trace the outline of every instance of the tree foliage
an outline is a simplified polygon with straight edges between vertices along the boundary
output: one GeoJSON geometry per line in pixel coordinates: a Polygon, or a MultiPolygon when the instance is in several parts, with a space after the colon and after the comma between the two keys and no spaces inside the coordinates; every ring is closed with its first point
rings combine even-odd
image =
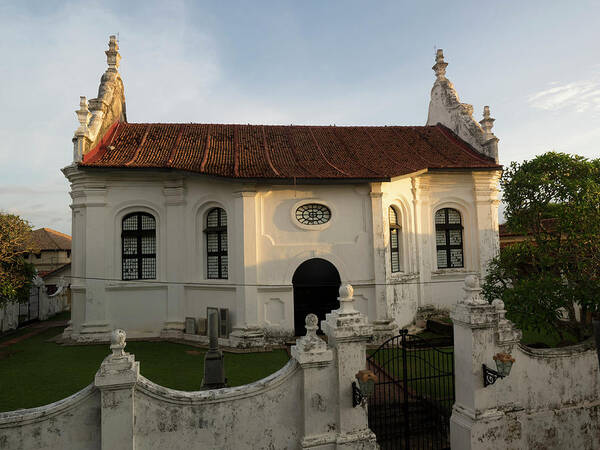
{"type": "Polygon", "coordinates": [[[0,213],[0,305],[7,300],[13,300],[24,301],[28,298],[32,280],[35,274],[35,270],[33,266],[25,261],[25,255],[37,251],[31,237],[31,228],[27,221],[23,220],[19,216],[11,214],[0,213]]]}
{"type": "Polygon", "coordinates": [[[526,236],[525,240],[503,248],[498,256],[490,262],[489,269],[482,291],[489,302],[498,297],[504,301],[510,318],[522,328],[540,330],[549,326],[562,336],[565,327],[581,338],[589,322],[590,313],[600,313],[600,159],[589,160],[580,156],[550,152],[519,164],[513,162],[500,179],[506,208],[507,231],[526,236]]]}

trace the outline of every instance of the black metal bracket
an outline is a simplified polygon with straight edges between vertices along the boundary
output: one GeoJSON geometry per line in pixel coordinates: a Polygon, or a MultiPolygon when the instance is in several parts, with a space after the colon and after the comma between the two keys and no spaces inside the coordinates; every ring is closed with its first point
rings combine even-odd
{"type": "Polygon", "coordinates": [[[362,405],[364,401],[367,397],[363,394],[357,385],[356,382],[352,382],[352,401],[353,407],[357,407],[358,405],[362,405]]]}
{"type": "Polygon", "coordinates": [[[505,378],[497,372],[497,371],[490,368],[483,364],[483,381],[484,387],[486,387],[495,383],[498,378],[505,378]]]}

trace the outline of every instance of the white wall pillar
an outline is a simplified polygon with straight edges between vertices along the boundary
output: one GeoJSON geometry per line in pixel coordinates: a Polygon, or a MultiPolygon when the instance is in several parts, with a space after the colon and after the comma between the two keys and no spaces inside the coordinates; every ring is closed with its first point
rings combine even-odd
{"type": "Polygon", "coordinates": [[[328,338],[329,345],[333,347],[335,365],[337,369],[334,391],[337,395],[337,402],[338,408],[336,420],[337,426],[336,449],[377,449],[375,434],[368,428],[368,418],[366,408],[359,406],[355,408],[352,404],[352,382],[356,381],[355,376],[359,371],[366,368],[366,342],[372,339],[373,329],[367,322],[365,316],[354,309],[353,287],[348,284],[340,287],[340,308],[331,312],[322,323],[322,327],[328,338]]]}
{"type": "Polygon", "coordinates": [[[111,346],[112,354],[105,358],[96,374],[94,382],[95,386],[100,389],[101,395],[101,450],[135,450],[135,431],[134,388],[139,376],[139,362],[136,362],[134,356],[123,351],[125,347],[125,332],[121,330],[114,330],[111,336],[111,346]]]}
{"type": "Polygon", "coordinates": [[[104,290],[107,276],[106,267],[107,253],[109,249],[106,245],[109,233],[105,226],[106,187],[102,185],[88,185],[82,190],[83,196],[82,203],[86,210],[85,215],[85,235],[84,239],[85,251],[85,269],[83,274],[85,278],[85,320],[81,327],[80,334],[82,340],[103,340],[107,338],[110,332],[110,323],[106,313],[108,306],[104,290]]]}
{"type": "Polygon", "coordinates": [[[382,341],[394,335],[396,328],[389,313],[388,296],[386,261],[386,241],[385,237],[386,231],[384,227],[384,218],[387,213],[383,208],[383,194],[381,188],[381,183],[372,183],[370,195],[371,201],[372,230],[373,250],[373,260],[375,288],[375,317],[370,320],[373,325],[374,339],[377,341],[382,341]]]}
{"type": "Polygon", "coordinates": [[[476,220],[478,236],[479,260],[479,271],[483,280],[487,272],[487,266],[490,260],[498,254],[499,250],[498,219],[498,195],[499,191],[498,186],[498,182],[500,175],[500,171],[492,172],[473,172],[474,194],[476,209],[476,220]]]}
{"type": "Polygon", "coordinates": [[[257,231],[257,194],[254,186],[244,186],[242,190],[235,193],[233,229],[232,235],[234,247],[230,249],[230,262],[234,267],[230,274],[239,285],[236,290],[236,308],[232,336],[241,346],[261,345],[264,338],[264,331],[259,328],[258,307],[258,266],[257,231]]]}
{"type": "Polygon", "coordinates": [[[432,252],[429,247],[436,244],[432,241],[433,232],[432,227],[432,218],[433,214],[431,210],[429,181],[423,176],[411,178],[412,186],[413,202],[415,222],[414,226],[415,230],[416,247],[418,252],[417,259],[417,270],[419,274],[418,297],[418,308],[431,302],[431,289],[429,283],[431,280],[431,272],[437,268],[431,258],[432,252]]]}
{"type": "Polygon", "coordinates": [[[330,424],[336,420],[335,413],[335,407],[337,400],[334,383],[335,368],[333,364],[333,352],[322,339],[315,334],[318,328],[318,319],[316,315],[310,313],[306,318],[306,335],[297,340],[296,345],[292,346],[291,351],[292,357],[296,359],[302,368],[302,410],[304,426],[301,447],[320,450],[331,449],[337,438],[336,430],[332,430],[330,424]]]}
{"type": "Polygon", "coordinates": [[[476,276],[471,275],[466,278],[464,290],[466,295],[454,308],[451,314],[454,326],[455,393],[456,397],[450,422],[451,440],[451,447],[463,450],[482,449],[481,443],[477,443],[475,437],[478,433],[477,428],[485,427],[487,422],[496,420],[503,415],[493,408],[494,402],[492,390],[484,388],[482,365],[492,366],[495,349],[495,334],[498,324],[498,314],[496,308],[480,298],[479,282],[476,276]]]}
{"type": "Polygon", "coordinates": [[[188,243],[182,236],[188,236],[185,218],[186,193],[183,178],[165,181],[163,191],[165,202],[165,219],[163,225],[166,229],[166,239],[165,252],[166,276],[169,283],[167,289],[167,315],[162,333],[163,336],[177,336],[182,333],[185,326],[184,296],[185,292],[183,284],[188,271],[185,265],[187,251],[190,251],[188,243]]]}

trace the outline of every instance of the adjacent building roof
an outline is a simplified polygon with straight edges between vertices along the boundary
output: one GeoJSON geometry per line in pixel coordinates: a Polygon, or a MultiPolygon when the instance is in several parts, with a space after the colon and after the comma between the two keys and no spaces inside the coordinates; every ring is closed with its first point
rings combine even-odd
{"type": "Polygon", "coordinates": [[[66,263],[52,270],[48,271],[42,271],[38,272],[38,275],[42,278],[44,278],[57,275],[59,273],[71,267],[71,263],[66,263]]]}
{"type": "Polygon", "coordinates": [[[71,242],[72,238],[68,235],[49,228],[41,228],[32,231],[32,236],[36,248],[40,250],[71,250],[71,242]]]}
{"type": "Polygon", "coordinates": [[[427,126],[346,126],[298,126],[199,124],[149,124],[116,122],[97,146],[85,155],[80,167],[177,169],[220,177],[247,179],[369,179],[383,180],[427,169],[501,169],[494,160],[478,152],[443,125],[427,126]]]}

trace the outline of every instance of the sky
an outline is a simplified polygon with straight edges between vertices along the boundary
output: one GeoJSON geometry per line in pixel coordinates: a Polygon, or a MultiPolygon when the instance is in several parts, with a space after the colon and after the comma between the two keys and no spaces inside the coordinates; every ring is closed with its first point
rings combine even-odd
{"type": "Polygon", "coordinates": [[[172,122],[343,125],[425,125],[430,92],[435,77],[432,69],[436,47],[444,49],[449,77],[463,102],[472,104],[478,121],[486,104],[496,120],[493,131],[499,139],[500,162],[506,165],[552,150],[599,158],[600,126],[600,2],[528,1],[477,2],[465,1],[168,1],[0,1],[0,55],[0,211],[19,214],[35,227],[49,227],[71,234],[70,188],[60,169],[72,163],[72,136],[78,125],[74,111],[79,107],[79,96],[96,97],[100,78],[106,67],[106,51],[109,34],[118,34],[129,122],[172,122]]]}

